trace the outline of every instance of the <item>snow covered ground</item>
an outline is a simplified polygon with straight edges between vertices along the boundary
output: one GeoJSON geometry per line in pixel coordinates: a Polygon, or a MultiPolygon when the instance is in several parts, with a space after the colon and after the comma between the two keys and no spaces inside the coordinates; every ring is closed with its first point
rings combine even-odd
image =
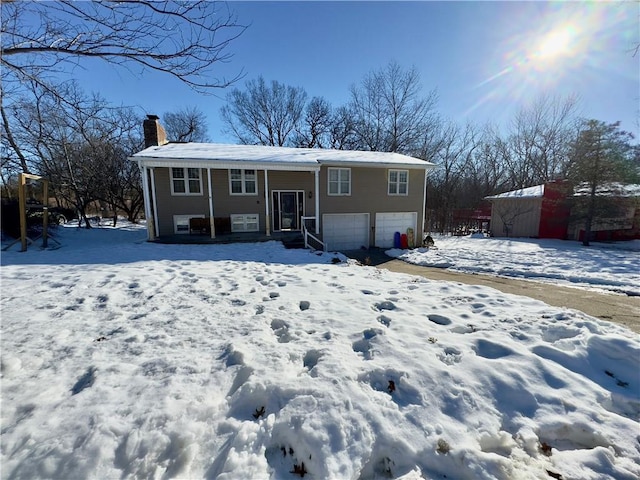
{"type": "Polygon", "coordinates": [[[435,248],[421,248],[410,250],[390,249],[386,254],[417,265],[437,267],[463,272],[485,274],[518,278],[615,293],[619,293],[636,296],[640,294],[640,241],[609,243],[594,243],[589,247],[584,247],[580,242],[538,239],[514,239],[492,238],[475,235],[462,237],[446,236],[434,236],[435,248]]]}
{"type": "Polygon", "coordinates": [[[126,225],[117,229],[61,229],[62,249],[2,252],[1,423],[1,477],[19,479],[48,478],[90,478],[327,479],[616,479],[637,479],[640,475],[640,338],[629,330],[582,314],[483,287],[431,281],[347,262],[341,255],[284,249],[279,243],[232,245],[161,245],[145,243],[145,230],[126,225]]]}

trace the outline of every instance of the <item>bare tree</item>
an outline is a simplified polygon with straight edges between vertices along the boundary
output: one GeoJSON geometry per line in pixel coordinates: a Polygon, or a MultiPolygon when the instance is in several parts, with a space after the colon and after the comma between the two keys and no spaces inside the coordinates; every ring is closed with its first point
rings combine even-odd
{"type": "Polygon", "coordinates": [[[396,63],[391,61],[385,68],[370,73],[362,81],[360,85],[351,87],[351,99],[349,107],[354,117],[354,130],[361,148],[376,151],[385,151],[412,154],[420,150],[426,132],[436,127],[438,123],[435,107],[438,98],[435,91],[429,92],[425,97],[421,96],[421,85],[418,71],[414,68],[405,70],[396,63]]]}
{"type": "Polygon", "coordinates": [[[550,96],[542,96],[529,105],[524,107],[517,112],[512,122],[511,131],[506,144],[508,148],[504,156],[511,182],[512,188],[523,188],[533,185],[547,182],[565,175],[568,162],[569,140],[574,135],[577,123],[577,99],[573,95],[563,99],[550,96]]]}
{"type": "Polygon", "coordinates": [[[439,143],[440,147],[432,159],[438,166],[430,177],[430,199],[435,206],[435,219],[441,232],[450,231],[452,227],[451,222],[453,210],[462,206],[460,203],[463,197],[462,186],[468,167],[472,162],[475,151],[479,145],[477,132],[472,125],[468,124],[463,128],[450,122],[443,126],[439,143]]]}
{"type": "Polygon", "coordinates": [[[500,193],[511,188],[509,181],[505,159],[508,154],[508,147],[494,126],[490,125],[486,125],[482,131],[479,141],[479,146],[474,152],[473,161],[468,164],[465,171],[467,179],[465,190],[467,194],[471,194],[477,200],[482,199],[488,195],[493,194],[500,193]]]}
{"type": "Polygon", "coordinates": [[[209,138],[207,132],[207,122],[206,115],[197,106],[192,106],[180,109],[174,112],[168,112],[163,115],[163,124],[169,141],[184,142],[208,142],[209,138]]]}
{"type": "Polygon", "coordinates": [[[341,106],[334,111],[330,123],[331,123],[329,135],[330,135],[330,147],[334,149],[345,150],[354,149],[358,148],[358,141],[354,129],[354,124],[353,115],[347,106],[341,106]]]}
{"type": "Polygon", "coordinates": [[[231,58],[228,47],[246,29],[228,9],[226,3],[204,1],[186,2],[132,0],[125,2],[77,2],[69,0],[60,0],[55,2],[2,2],[2,42],[0,61],[3,73],[2,101],[0,107],[4,133],[2,142],[16,154],[5,158],[17,161],[22,171],[28,171],[28,155],[22,152],[22,145],[16,140],[6,109],[26,93],[24,87],[32,84],[56,97],[60,103],[76,108],[65,95],[65,90],[60,83],[60,76],[82,66],[85,59],[99,59],[113,65],[129,69],[158,71],[170,75],[200,91],[228,86],[243,75],[242,70],[230,78],[216,76],[214,66],[231,58]]]}
{"type": "Polygon", "coordinates": [[[327,148],[330,144],[330,134],[332,123],[332,113],[331,105],[322,97],[313,97],[306,106],[305,113],[302,122],[301,130],[297,134],[295,142],[296,146],[310,148],[327,148]]]}
{"type": "Polygon", "coordinates": [[[221,116],[226,126],[226,133],[233,135],[241,144],[252,144],[276,146],[285,146],[293,144],[293,133],[300,129],[300,124],[303,114],[307,95],[303,88],[289,86],[273,80],[269,86],[261,75],[258,79],[247,81],[245,85],[245,91],[235,89],[227,95],[227,103],[221,110],[221,116]]]}
{"type": "Polygon", "coordinates": [[[87,209],[93,201],[105,201],[115,212],[124,210],[132,221],[140,210],[135,206],[141,203],[142,193],[137,168],[126,158],[142,146],[141,121],[130,110],[110,107],[104,100],[95,95],[88,97],[73,83],[67,83],[54,94],[34,83],[30,84],[33,91],[8,108],[16,137],[29,160],[30,170],[49,179],[52,194],[58,199],[59,204],[70,205],[78,212],[81,220],[88,229],[91,225],[87,218],[87,209]],[[66,101],[61,101],[61,93],[66,101]]]}
{"type": "Polygon", "coordinates": [[[77,66],[80,58],[99,58],[115,65],[137,66],[169,74],[198,89],[229,86],[239,75],[229,79],[212,76],[212,65],[231,59],[226,47],[245,30],[223,3],[203,1],[193,2],[151,1],[103,2],[78,2],[67,0],[61,0],[54,2],[2,2],[2,48],[1,63],[5,74],[21,81],[32,80],[45,83],[44,79],[48,74],[77,66]]]}

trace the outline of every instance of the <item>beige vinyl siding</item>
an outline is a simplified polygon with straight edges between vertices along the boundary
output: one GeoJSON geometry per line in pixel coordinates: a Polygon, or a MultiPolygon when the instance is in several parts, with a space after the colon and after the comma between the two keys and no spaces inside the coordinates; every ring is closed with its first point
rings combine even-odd
{"type": "MultiPolygon", "coordinates": [[[[409,170],[408,195],[388,195],[388,168],[367,168],[351,167],[351,195],[346,197],[342,196],[331,196],[327,194],[328,189],[327,166],[322,166],[320,177],[321,208],[322,213],[369,213],[370,227],[373,232],[375,225],[376,212],[417,212],[418,221],[417,229],[421,228],[424,214],[424,192],[425,170],[409,170]]],[[[370,235],[370,243],[376,235],[370,235]]]]}
{"type": "Polygon", "coordinates": [[[201,170],[202,185],[203,191],[202,195],[175,196],[171,195],[170,173],[169,168],[154,168],[158,219],[159,235],[174,235],[174,215],[200,215],[209,216],[208,196],[207,195],[208,188],[206,170],[201,170]]]}
{"type": "MultiPolygon", "coordinates": [[[[208,189],[208,177],[206,168],[201,170],[203,191],[201,196],[171,196],[171,189],[169,168],[158,168],[154,168],[157,200],[159,227],[159,235],[170,235],[174,233],[173,219],[174,215],[203,215],[209,218],[208,189]]],[[[227,217],[240,214],[259,214],[259,231],[266,231],[265,221],[266,217],[264,185],[264,170],[257,170],[257,195],[230,195],[229,170],[225,169],[216,169],[211,171],[214,217],[227,217]]],[[[268,176],[268,186],[270,191],[277,190],[305,191],[305,215],[315,215],[314,173],[306,172],[269,171],[268,176]],[[312,191],[312,200],[307,196],[312,191]]],[[[270,214],[274,211],[271,205],[270,214]]]]}

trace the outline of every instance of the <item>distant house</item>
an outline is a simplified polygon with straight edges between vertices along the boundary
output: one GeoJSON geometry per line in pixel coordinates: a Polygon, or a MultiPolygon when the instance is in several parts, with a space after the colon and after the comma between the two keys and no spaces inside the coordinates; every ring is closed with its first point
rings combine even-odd
{"type": "MultiPolygon", "coordinates": [[[[584,188],[579,186],[572,190],[566,181],[552,181],[544,184],[486,197],[492,204],[491,215],[492,236],[501,237],[529,237],[583,240],[583,222],[577,219],[577,206],[579,199],[587,194],[584,188]]],[[[640,238],[640,185],[616,185],[615,188],[603,188],[597,192],[597,196],[605,196],[614,198],[617,205],[616,213],[604,218],[597,218],[592,226],[593,240],[623,240],[640,238]]]]}
{"type": "Polygon", "coordinates": [[[179,235],[189,235],[195,228],[212,239],[231,234],[238,240],[246,233],[259,234],[268,237],[281,232],[308,232],[311,246],[331,250],[345,250],[371,246],[390,247],[394,244],[394,233],[413,228],[417,238],[423,230],[426,195],[426,175],[435,165],[426,161],[395,153],[200,143],[167,143],[163,129],[156,116],[149,116],[144,125],[146,149],[133,155],[130,160],[137,162],[142,173],[149,241],[170,237],[179,242],[179,235]]]}

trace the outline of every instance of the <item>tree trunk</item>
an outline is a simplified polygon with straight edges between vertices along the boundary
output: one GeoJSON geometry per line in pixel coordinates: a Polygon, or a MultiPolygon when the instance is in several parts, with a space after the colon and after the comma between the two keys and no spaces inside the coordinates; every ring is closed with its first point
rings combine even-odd
{"type": "Polygon", "coordinates": [[[590,246],[590,242],[591,232],[593,220],[595,214],[596,192],[596,188],[595,183],[592,187],[589,201],[589,205],[585,221],[585,228],[583,240],[583,246],[590,246]]]}

